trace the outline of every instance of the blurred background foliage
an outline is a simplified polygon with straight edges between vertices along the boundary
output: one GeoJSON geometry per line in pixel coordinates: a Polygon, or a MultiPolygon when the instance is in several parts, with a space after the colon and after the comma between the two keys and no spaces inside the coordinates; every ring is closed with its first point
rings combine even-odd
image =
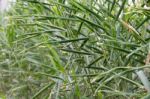
{"type": "Polygon", "coordinates": [[[150,50],[150,24],[149,20],[150,16],[149,1],[139,0],[16,0],[16,2],[11,2],[12,6],[6,14],[1,15],[0,32],[0,97],[3,99],[73,99],[140,99],[148,94],[148,93],[141,81],[141,80],[136,77],[135,71],[142,70],[150,67],[150,65],[145,65],[145,60],[150,50]]]}

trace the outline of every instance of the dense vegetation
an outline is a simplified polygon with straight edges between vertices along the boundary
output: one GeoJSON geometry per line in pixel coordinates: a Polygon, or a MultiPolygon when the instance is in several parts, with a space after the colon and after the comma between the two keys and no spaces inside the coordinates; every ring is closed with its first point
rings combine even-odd
{"type": "Polygon", "coordinates": [[[139,0],[137,2],[125,0],[17,0],[16,2],[8,12],[1,16],[0,31],[0,97],[3,99],[57,99],[141,99],[149,93],[140,79],[136,76],[136,72],[150,67],[147,63],[145,66],[145,60],[150,50],[150,32],[149,25],[150,27],[149,18],[150,16],[149,1],[139,0]]]}

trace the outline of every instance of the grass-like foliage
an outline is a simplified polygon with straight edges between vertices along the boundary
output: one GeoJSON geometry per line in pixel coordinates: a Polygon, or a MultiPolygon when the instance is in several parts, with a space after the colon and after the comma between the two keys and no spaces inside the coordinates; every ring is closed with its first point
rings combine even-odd
{"type": "Polygon", "coordinates": [[[10,10],[1,17],[0,30],[0,96],[3,99],[141,99],[149,93],[142,82],[137,76],[136,72],[150,68],[150,64],[145,64],[146,57],[150,51],[150,25],[149,21],[150,15],[149,2],[145,0],[137,0],[138,2],[134,2],[135,0],[17,0],[10,10]]]}

